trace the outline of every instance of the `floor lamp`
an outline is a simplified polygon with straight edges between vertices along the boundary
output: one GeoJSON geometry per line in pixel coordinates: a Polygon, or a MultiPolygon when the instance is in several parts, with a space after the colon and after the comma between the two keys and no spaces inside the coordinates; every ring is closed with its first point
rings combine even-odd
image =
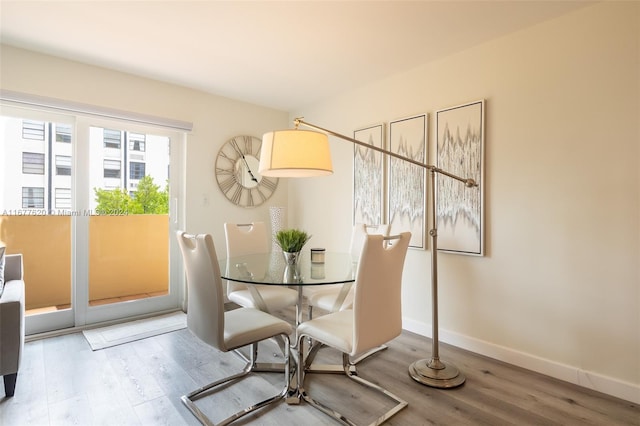
{"type": "Polygon", "coordinates": [[[410,365],[409,374],[416,381],[425,385],[440,388],[450,388],[462,385],[465,381],[465,377],[454,365],[441,361],[439,357],[438,310],[437,234],[435,204],[435,173],[450,177],[463,183],[468,187],[478,186],[474,179],[462,178],[438,168],[360,141],[306,122],[301,118],[296,118],[294,121],[295,129],[275,131],[264,134],[263,138],[258,172],[262,175],[276,177],[305,177],[329,175],[333,173],[329,144],[327,135],[331,135],[416,165],[430,171],[430,185],[432,196],[430,200],[431,226],[429,233],[432,241],[431,260],[432,312],[432,358],[419,360],[410,365]],[[300,124],[315,130],[299,130],[300,124]]]}

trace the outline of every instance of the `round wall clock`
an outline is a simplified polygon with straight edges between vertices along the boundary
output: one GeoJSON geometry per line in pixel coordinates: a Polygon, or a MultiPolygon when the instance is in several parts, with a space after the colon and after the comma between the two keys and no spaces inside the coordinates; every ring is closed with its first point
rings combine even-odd
{"type": "Polygon", "coordinates": [[[236,136],[225,142],[218,152],[215,165],[215,174],[218,185],[226,198],[236,205],[249,208],[261,205],[272,196],[278,186],[278,178],[262,176],[257,172],[259,163],[262,140],[253,136],[236,136]]]}

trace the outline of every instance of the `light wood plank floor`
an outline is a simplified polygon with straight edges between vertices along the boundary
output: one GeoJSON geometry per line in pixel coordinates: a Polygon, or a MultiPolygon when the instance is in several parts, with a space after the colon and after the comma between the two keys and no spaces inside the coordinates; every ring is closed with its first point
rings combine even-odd
{"type": "MultiPolygon", "coordinates": [[[[80,332],[26,343],[15,397],[0,399],[0,426],[43,425],[198,425],[196,421],[180,402],[180,396],[225,375],[243,364],[234,354],[222,354],[201,343],[185,329],[139,341],[93,352],[80,332]]],[[[434,389],[414,382],[408,375],[407,368],[415,360],[429,357],[431,340],[405,331],[401,336],[390,343],[389,348],[360,364],[359,374],[380,384],[409,402],[409,406],[386,423],[392,425],[640,425],[640,409],[637,405],[445,345],[441,345],[441,358],[458,366],[467,375],[467,382],[459,388],[447,390],[434,389]]],[[[340,375],[316,375],[308,376],[306,384],[310,394],[364,423],[369,422],[384,410],[386,402],[340,375]]],[[[222,393],[199,400],[198,405],[215,421],[242,407],[246,406],[276,392],[281,378],[280,374],[260,374],[228,388],[222,393]]],[[[242,420],[238,424],[273,425],[316,425],[335,424],[327,416],[306,404],[291,406],[283,403],[242,420]]],[[[272,342],[261,346],[261,357],[270,358],[277,348],[272,342]]],[[[318,358],[322,361],[339,361],[339,356],[326,348],[318,358]]]]}

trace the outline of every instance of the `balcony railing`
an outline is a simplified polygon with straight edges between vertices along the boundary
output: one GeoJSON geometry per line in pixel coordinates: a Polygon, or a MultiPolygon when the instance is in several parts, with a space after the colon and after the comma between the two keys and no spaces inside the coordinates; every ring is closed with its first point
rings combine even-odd
{"type": "MultiPolygon", "coordinates": [[[[126,216],[89,216],[88,277],[78,277],[75,285],[89,285],[89,305],[103,304],[142,297],[166,294],[168,290],[169,264],[169,215],[130,215],[126,216]]],[[[71,304],[73,263],[72,258],[72,224],[73,216],[57,215],[38,216],[22,215],[0,216],[0,244],[6,245],[8,253],[19,253],[23,254],[26,298],[26,309],[30,311],[53,308],[68,308],[71,304]]]]}

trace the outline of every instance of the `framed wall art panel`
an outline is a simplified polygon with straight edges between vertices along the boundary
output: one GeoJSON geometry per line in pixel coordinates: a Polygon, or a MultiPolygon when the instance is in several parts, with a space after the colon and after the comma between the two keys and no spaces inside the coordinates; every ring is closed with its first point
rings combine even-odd
{"type": "MultiPolygon", "coordinates": [[[[399,159],[388,157],[388,205],[387,214],[391,235],[408,230],[412,233],[410,244],[411,248],[425,249],[425,231],[426,169],[399,159]]],[[[389,150],[403,156],[423,163],[427,162],[427,114],[422,114],[390,122],[389,127],[389,150]]]]}
{"type": "MultiPolygon", "coordinates": [[[[375,225],[384,223],[384,154],[358,145],[354,145],[353,184],[353,224],[360,223],[375,225]]],[[[381,123],[354,131],[354,139],[384,149],[384,124],[381,123]]]]}
{"type": "Polygon", "coordinates": [[[483,256],[484,250],[484,121],[485,100],[481,100],[441,110],[436,112],[437,154],[436,163],[437,167],[464,178],[472,178],[478,183],[478,187],[469,188],[456,180],[438,174],[436,184],[436,210],[438,237],[438,250],[445,252],[483,256]]]}

